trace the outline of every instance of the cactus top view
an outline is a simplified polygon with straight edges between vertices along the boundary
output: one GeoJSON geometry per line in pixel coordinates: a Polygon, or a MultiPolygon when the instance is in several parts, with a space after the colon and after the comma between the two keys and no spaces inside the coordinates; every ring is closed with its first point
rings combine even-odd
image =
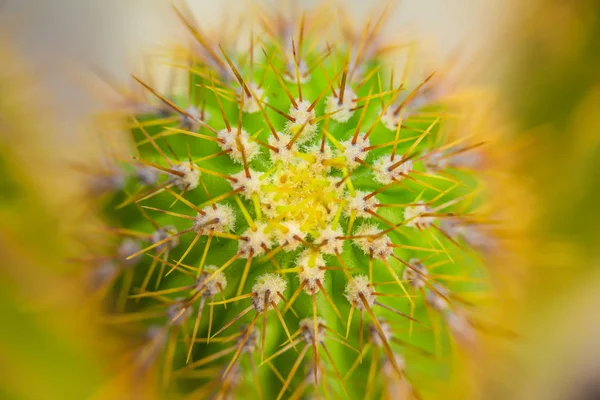
{"type": "Polygon", "coordinates": [[[208,34],[184,5],[174,10],[191,35],[190,44],[169,46],[153,58],[164,74],[133,74],[133,89],[124,93],[122,107],[114,114],[127,117],[120,141],[132,143],[130,158],[116,159],[113,167],[95,175],[88,188],[94,196],[101,195],[113,249],[95,254],[88,280],[91,288],[106,296],[106,323],[142,338],[128,356],[134,377],[156,371],[158,390],[171,397],[286,399],[317,398],[375,398],[412,399],[436,397],[455,371],[459,355],[477,356],[479,335],[486,324],[474,311],[493,290],[485,261],[501,247],[499,232],[485,212],[489,196],[482,176],[489,163],[488,144],[476,140],[477,121],[469,115],[469,107],[459,107],[445,75],[418,61],[414,42],[399,42],[382,34],[388,9],[360,27],[335,9],[322,8],[293,15],[263,9],[241,19],[228,33],[208,34]],[[402,66],[392,69],[391,54],[401,54],[402,66]]]}

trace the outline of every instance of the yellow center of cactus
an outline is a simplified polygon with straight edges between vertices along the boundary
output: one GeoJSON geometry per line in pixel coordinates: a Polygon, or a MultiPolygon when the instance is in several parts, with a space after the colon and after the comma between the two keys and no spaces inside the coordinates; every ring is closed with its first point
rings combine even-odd
{"type": "Polygon", "coordinates": [[[289,165],[284,168],[275,168],[272,174],[265,176],[264,184],[260,186],[265,195],[261,200],[261,205],[264,213],[279,222],[287,221],[298,223],[303,232],[313,234],[331,224],[340,205],[340,190],[336,185],[335,179],[328,176],[326,172],[310,166],[307,162],[300,160],[297,165],[289,165]]]}

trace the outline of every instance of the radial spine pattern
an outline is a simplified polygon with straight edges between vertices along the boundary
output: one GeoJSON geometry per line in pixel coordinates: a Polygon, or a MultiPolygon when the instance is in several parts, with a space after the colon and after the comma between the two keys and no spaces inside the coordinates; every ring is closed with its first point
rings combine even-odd
{"type": "Polygon", "coordinates": [[[331,24],[320,11],[291,18],[261,12],[260,22],[246,33],[214,39],[201,30],[188,11],[175,10],[193,38],[191,47],[169,50],[169,83],[162,89],[149,77],[133,76],[143,94],[131,97],[128,131],[135,142],[134,156],[122,169],[127,178],[105,211],[119,242],[111,260],[102,259],[92,276],[94,287],[114,285],[114,320],[148,329],[147,341],[135,353],[133,365],[142,371],[158,366],[163,390],[222,399],[253,393],[252,398],[423,398],[436,391],[428,383],[449,375],[451,350],[455,345],[474,352],[478,326],[470,310],[477,305],[467,294],[488,292],[483,259],[495,248],[494,234],[476,213],[485,200],[477,176],[483,165],[480,144],[455,133],[468,127],[448,101],[443,73],[416,74],[413,45],[393,47],[381,34],[386,12],[358,30],[344,18],[331,24]],[[406,65],[394,74],[386,57],[392,50],[406,55],[406,65]],[[340,25],[342,34],[331,34],[340,25]]]}

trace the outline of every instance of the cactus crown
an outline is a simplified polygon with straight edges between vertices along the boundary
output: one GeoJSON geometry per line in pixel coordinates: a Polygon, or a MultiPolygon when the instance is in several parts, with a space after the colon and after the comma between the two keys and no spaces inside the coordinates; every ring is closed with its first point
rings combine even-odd
{"type": "MultiPolygon", "coordinates": [[[[160,90],[147,79],[135,77],[145,94],[135,98],[128,123],[136,147],[132,162],[124,169],[130,177],[107,208],[107,215],[122,240],[109,277],[116,282],[117,308],[124,309],[133,321],[150,320],[160,330],[137,355],[139,365],[159,364],[165,390],[189,391],[222,398],[246,386],[265,398],[299,398],[311,393],[360,398],[391,393],[401,387],[416,398],[428,387],[414,383],[446,375],[449,366],[430,357],[449,355],[449,344],[467,335],[444,323],[463,315],[466,303],[459,293],[485,290],[480,257],[470,248],[482,225],[472,214],[481,199],[477,191],[476,165],[468,155],[478,150],[464,139],[447,134],[458,127],[450,103],[445,101],[444,81],[431,74],[412,79],[405,70],[401,81],[388,70],[384,55],[390,48],[380,35],[382,17],[358,31],[343,23],[343,35],[325,41],[330,27],[320,14],[306,14],[297,19],[263,18],[260,31],[249,33],[249,49],[221,45],[202,32],[186,12],[177,11],[195,40],[186,52],[173,51],[173,78],[185,80],[185,88],[160,90]],[[368,379],[350,380],[351,376],[363,373],[368,379]]],[[[481,233],[479,241],[486,244],[493,238],[481,233]]],[[[473,330],[468,318],[459,329],[473,330]]]]}

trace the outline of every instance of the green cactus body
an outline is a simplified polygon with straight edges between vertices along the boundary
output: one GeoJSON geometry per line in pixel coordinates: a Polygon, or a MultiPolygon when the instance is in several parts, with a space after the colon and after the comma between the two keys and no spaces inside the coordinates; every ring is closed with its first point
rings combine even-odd
{"type": "Polygon", "coordinates": [[[247,395],[252,398],[416,398],[436,393],[433,383],[451,375],[451,343],[475,348],[476,333],[461,293],[487,291],[480,252],[490,252],[494,240],[472,214],[482,200],[475,171],[480,163],[472,144],[447,134],[461,124],[446,115],[453,109],[437,95],[442,83],[431,76],[398,83],[387,70],[377,24],[365,27],[359,40],[339,39],[328,45],[324,38],[325,26],[307,16],[298,21],[270,20],[288,34],[279,35],[267,30],[250,38],[252,52],[222,48],[209,40],[182,14],[196,39],[195,48],[173,73],[187,79],[187,91],[161,92],[142,78],[136,78],[148,93],[147,112],[133,113],[130,120],[135,149],[133,160],[125,169],[130,178],[105,210],[120,239],[114,259],[98,267],[100,284],[115,282],[115,303],[116,321],[132,321],[151,330],[147,340],[137,351],[134,365],[142,369],[159,364],[164,391],[219,398],[247,395]]]}

